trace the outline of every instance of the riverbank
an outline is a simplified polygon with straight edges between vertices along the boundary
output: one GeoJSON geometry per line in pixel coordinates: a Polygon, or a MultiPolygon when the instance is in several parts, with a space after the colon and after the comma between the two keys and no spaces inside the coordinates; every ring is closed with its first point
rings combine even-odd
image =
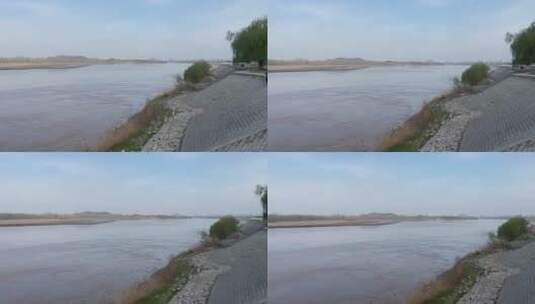
{"type": "Polygon", "coordinates": [[[94,225],[127,220],[174,219],[186,219],[190,217],[180,216],[152,215],[123,215],[101,212],[84,212],[86,213],[69,214],[65,215],[53,214],[38,215],[22,214],[0,214],[0,227],[14,227],[37,226],[75,225],[94,225]]]}
{"type": "Polygon", "coordinates": [[[142,111],[131,117],[126,123],[110,132],[101,142],[98,146],[98,151],[142,151],[161,152],[198,151],[264,151],[266,144],[267,133],[262,131],[267,130],[267,87],[264,75],[236,73],[231,65],[221,64],[212,69],[211,76],[198,84],[193,84],[186,82],[181,82],[172,90],[163,94],[152,100],[148,101],[142,111]]]}
{"type": "Polygon", "coordinates": [[[41,58],[0,58],[0,70],[21,70],[44,69],[69,69],[85,67],[93,65],[112,64],[161,64],[166,63],[169,61],[138,59],[104,59],[90,58],[82,56],[55,56],[57,57],[41,58]]]}
{"type": "Polygon", "coordinates": [[[271,223],[267,224],[270,229],[283,228],[304,228],[327,227],[355,226],[373,226],[388,225],[397,223],[400,221],[388,220],[314,220],[316,221],[310,220],[312,221],[286,221],[271,223]]]}
{"type": "Polygon", "coordinates": [[[217,243],[203,243],[171,259],[168,265],[154,273],[150,278],[126,291],[121,303],[179,303],[183,304],[192,303],[261,303],[267,299],[267,287],[266,283],[267,267],[267,236],[264,225],[261,221],[249,220],[240,227],[240,233],[228,240],[217,243]]]}
{"type": "Polygon", "coordinates": [[[497,242],[491,243],[485,247],[464,257],[457,262],[454,267],[447,271],[415,293],[408,302],[412,304],[434,303],[439,304],[445,303],[472,304],[503,304],[532,303],[533,297],[531,291],[534,287],[529,278],[534,275],[532,258],[535,253],[535,236],[531,233],[524,240],[510,242],[497,242]]]}
{"type": "Polygon", "coordinates": [[[372,61],[359,58],[335,58],[337,59],[317,60],[270,60],[268,64],[268,69],[269,73],[305,72],[322,71],[349,71],[363,69],[371,67],[390,66],[417,65],[421,66],[428,65],[443,65],[443,63],[434,62],[390,61],[372,61]]]}
{"type": "Polygon", "coordinates": [[[383,140],[377,150],[383,151],[430,152],[475,152],[498,151],[518,152],[523,151],[535,151],[535,127],[533,127],[533,111],[531,107],[535,93],[535,79],[514,73],[510,66],[497,66],[490,74],[488,80],[480,85],[471,87],[458,87],[426,104],[421,110],[383,140]]]}
{"type": "Polygon", "coordinates": [[[366,214],[368,215],[346,216],[322,216],[300,215],[270,215],[268,225],[269,229],[286,228],[304,228],[327,227],[358,226],[375,226],[390,225],[402,222],[427,221],[441,220],[443,221],[466,220],[472,220],[477,219],[472,217],[450,216],[406,216],[391,214],[366,214]]]}

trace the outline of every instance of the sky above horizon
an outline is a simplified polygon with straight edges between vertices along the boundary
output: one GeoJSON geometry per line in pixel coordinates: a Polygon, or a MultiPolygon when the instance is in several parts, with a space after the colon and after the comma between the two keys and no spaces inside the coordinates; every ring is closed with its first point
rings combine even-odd
{"type": "Polygon", "coordinates": [[[336,0],[329,1],[313,0],[295,0],[290,3],[283,0],[271,0],[269,8],[270,29],[269,34],[269,45],[270,59],[321,59],[341,57],[359,57],[371,60],[462,61],[511,61],[509,46],[504,42],[506,32],[517,32],[535,21],[535,1],[531,0],[336,0]]]}
{"type": "Polygon", "coordinates": [[[189,0],[116,0],[112,1],[100,0],[0,0],[0,57],[43,57],[59,55],[78,55],[101,58],[147,58],[170,59],[231,59],[232,53],[226,36],[227,30],[236,31],[246,26],[254,19],[267,15],[266,0],[205,0],[201,1],[189,0]]]}
{"type": "Polygon", "coordinates": [[[371,213],[394,213],[408,215],[457,215],[492,216],[535,215],[535,158],[535,154],[479,153],[462,153],[454,154],[432,153],[415,154],[395,153],[391,154],[377,153],[330,153],[284,154],[280,153],[270,156],[269,183],[270,191],[269,210],[270,214],[308,214],[329,215],[344,214],[349,215],[371,213]]]}
{"type": "Polygon", "coordinates": [[[137,213],[146,214],[223,215],[227,214],[242,215],[261,214],[262,210],[259,200],[254,193],[256,184],[265,184],[267,180],[267,162],[262,153],[246,154],[224,153],[153,153],[118,154],[80,153],[1,153],[0,158],[0,213],[71,213],[89,211],[102,211],[125,214],[137,213]]]}

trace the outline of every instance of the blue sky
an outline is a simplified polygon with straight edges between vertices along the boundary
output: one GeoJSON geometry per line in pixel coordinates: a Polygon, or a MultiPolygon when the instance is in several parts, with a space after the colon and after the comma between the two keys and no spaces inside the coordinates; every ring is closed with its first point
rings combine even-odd
{"type": "Polygon", "coordinates": [[[0,0],[0,57],[21,56],[51,56],[59,54],[84,55],[96,57],[198,59],[231,58],[231,51],[228,43],[225,39],[227,30],[238,30],[247,25],[254,19],[267,14],[266,0],[115,0],[111,1],[99,0],[0,0]]]}
{"type": "Polygon", "coordinates": [[[535,214],[535,154],[495,154],[491,153],[471,154],[406,154],[356,153],[310,153],[308,154],[275,154],[270,157],[269,183],[270,187],[270,212],[286,214],[357,214],[373,212],[390,212],[404,214],[456,215],[460,214],[493,216],[498,215],[535,214]]]}
{"type": "Polygon", "coordinates": [[[270,58],[294,59],[299,58],[318,59],[340,57],[359,57],[378,60],[434,60],[447,61],[510,60],[509,48],[504,42],[505,32],[516,32],[535,21],[535,1],[531,0],[342,0],[323,1],[319,0],[296,0],[291,2],[282,0],[272,0],[269,7],[270,29],[269,38],[270,58]]]}
{"type": "Polygon", "coordinates": [[[29,212],[33,213],[52,212],[65,213],[87,211],[105,211],[121,213],[204,214],[210,215],[233,214],[259,214],[261,210],[258,199],[254,194],[255,185],[267,183],[267,162],[261,153],[247,154],[189,153],[173,154],[118,154],[78,153],[69,154],[57,153],[44,154],[28,153],[13,154],[3,153],[0,156],[0,212],[29,212]]]}

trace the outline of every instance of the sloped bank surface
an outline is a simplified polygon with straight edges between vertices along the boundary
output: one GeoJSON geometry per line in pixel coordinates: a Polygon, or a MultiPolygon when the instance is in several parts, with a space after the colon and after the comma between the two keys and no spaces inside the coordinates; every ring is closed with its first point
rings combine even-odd
{"type": "Polygon", "coordinates": [[[240,229],[245,237],[229,246],[217,249],[197,255],[192,259],[192,263],[197,270],[182,290],[177,293],[169,303],[174,304],[206,303],[211,304],[227,303],[244,304],[266,303],[267,299],[267,234],[262,223],[256,222],[248,222],[240,229]]]}
{"type": "Polygon", "coordinates": [[[482,275],[478,279],[476,283],[472,288],[458,303],[463,304],[522,304],[535,303],[535,242],[531,241],[519,248],[511,250],[503,250],[485,257],[480,258],[478,262],[483,271],[482,275]]]}
{"type": "Polygon", "coordinates": [[[187,251],[171,259],[168,265],[154,273],[150,278],[127,291],[121,302],[127,304],[162,304],[166,303],[177,304],[210,304],[227,303],[246,304],[267,303],[267,232],[263,223],[259,220],[251,219],[240,226],[240,233],[229,239],[220,242],[218,247],[208,244],[204,244],[187,251]]]}
{"type": "Polygon", "coordinates": [[[264,77],[236,74],[229,70],[220,71],[215,81],[196,91],[177,96],[169,101],[169,105],[172,109],[174,114],[163,124],[159,130],[144,146],[143,151],[188,151],[265,151],[267,132],[267,85],[264,77]]]}
{"type": "Polygon", "coordinates": [[[535,80],[528,78],[512,76],[510,71],[499,71],[497,75],[493,75],[495,84],[478,93],[455,98],[445,102],[444,107],[450,115],[438,131],[423,147],[420,151],[429,152],[452,151],[476,151],[480,152],[493,151],[535,151],[535,80]]]}

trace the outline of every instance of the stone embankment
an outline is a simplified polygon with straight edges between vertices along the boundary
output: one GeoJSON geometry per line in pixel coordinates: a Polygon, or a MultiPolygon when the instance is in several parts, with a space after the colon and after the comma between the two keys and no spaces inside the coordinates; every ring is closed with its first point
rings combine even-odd
{"type": "Polygon", "coordinates": [[[476,93],[452,99],[446,102],[444,106],[450,117],[443,124],[439,130],[424,146],[421,150],[425,152],[452,151],[535,151],[535,79],[513,75],[511,69],[502,67],[494,71],[491,75],[491,85],[475,88],[476,93]]]}
{"type": "Polygon", "coordinates": [[[264,77],[234,72],[231,66],[222,65],[217,68],[212,79],[201,84],[196,90],[176,96],[168,101],[168,105],[173,114],[163,125],[160,129],[146,144],[142,150],[146,151],[166,151],[170,152],[181,151],[189,152],[204,151],[265,151],[267,132],[267,85],[264,77]]]}

